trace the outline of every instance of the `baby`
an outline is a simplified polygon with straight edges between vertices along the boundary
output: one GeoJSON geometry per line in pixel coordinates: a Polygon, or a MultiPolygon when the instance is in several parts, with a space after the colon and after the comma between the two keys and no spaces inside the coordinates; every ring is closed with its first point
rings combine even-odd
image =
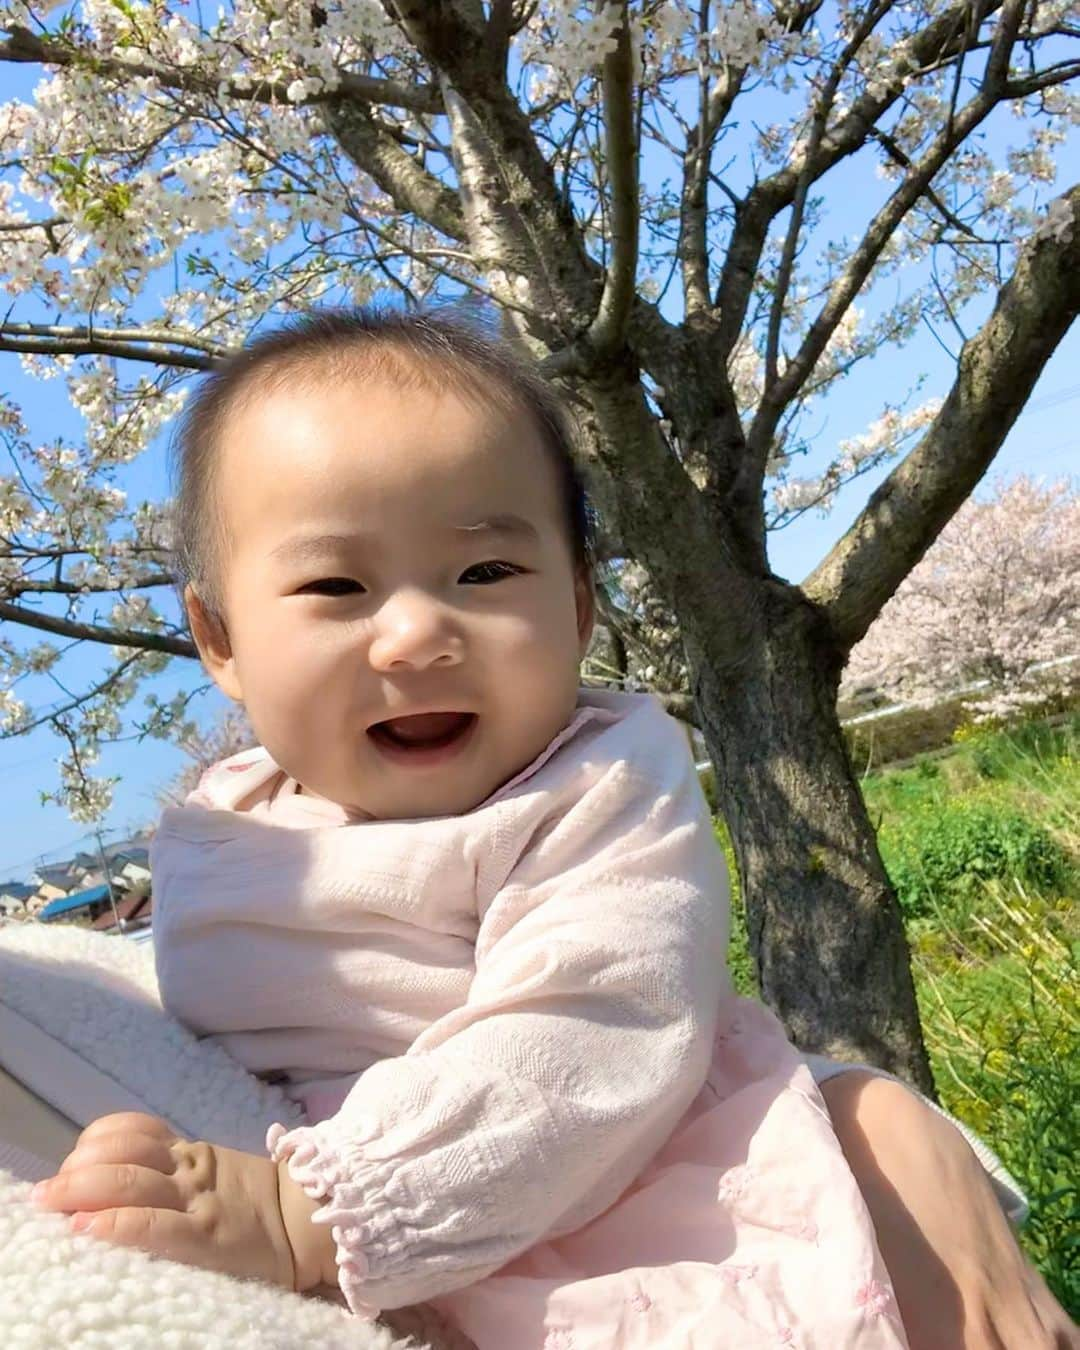
{"type": "Polygon", "coordinates": [[[179,1138],[148,1116],[110,1116],[90,1126],[52,1184],[50,1202],[98,1237],[304,1291],[332,1285],[361,1316],[428,1300],[483,1350],[907,1345],[870,1219],[809,1069],[766,1008],[734,996],[725,969],[729,893],[684,735],[650,696],[579,688],[579,668],[594,622],[589,515],[559,409],[544,384],[492,343],[433,317],[325,313],[259,340],[207,378],[187,414],[179,444],[178,538],[190,625],[207,671],[228,697],[242,703],[261,745],[212,769],[183,808],[166,810],[154,844],[155,943],[163,1002],[193,1030],[215,1038],[253,1073],[284,1083],[297,1116],[271,1129],[265,1158],[179,1138]]]}

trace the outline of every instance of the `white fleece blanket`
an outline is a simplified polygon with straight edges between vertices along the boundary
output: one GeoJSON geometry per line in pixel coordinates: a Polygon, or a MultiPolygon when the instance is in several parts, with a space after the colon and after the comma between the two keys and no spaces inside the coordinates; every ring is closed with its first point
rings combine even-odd
{"type": "MultiPolygon", "coordinates": [[[[181,1134],[260,1153],[269,1124],[297,1120],[299,1109],[276,1088],[257,1081],[219,1047],[199,1040],[160,1008],[151,947],[81,929],[28,924],[0,926],[0,1067],[79,1126],[113,1110],[141,1110],[164,1117],[181,1134]]],[[[381,1326],[363,1322],[330,1303],[153,1258],[70,1233],[63,1216],[39,1213],[29,1202],[30,1178],[51,1172],[36,1160],[5,1145],[0,1119],[0,1156],[14,1172],[0,1165],[0,1345],[6,1350],[158,1350],[294,1350],[316,1346],[344,1350],[462,1350],[463,1342],[423,1306],[384,1314],[381,1326]]]]}

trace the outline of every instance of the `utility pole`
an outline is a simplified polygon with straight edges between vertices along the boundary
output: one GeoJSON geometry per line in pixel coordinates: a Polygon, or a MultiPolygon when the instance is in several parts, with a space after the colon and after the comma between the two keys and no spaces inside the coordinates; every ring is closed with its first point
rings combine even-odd
{"type": "Polygon", "coordinates": [[[114,923],[118,933],[123,934],[123,924],[117,909],[116,899],[109,866],[106,857],[102,840],[100,829],[96,829],[95,836],[97,841],[102,868],[104,874],[114,918],[114,923]]]}

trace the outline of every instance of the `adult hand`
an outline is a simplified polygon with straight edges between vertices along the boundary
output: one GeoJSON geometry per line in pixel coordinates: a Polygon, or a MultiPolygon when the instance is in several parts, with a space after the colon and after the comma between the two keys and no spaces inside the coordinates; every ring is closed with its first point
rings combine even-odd
{"type": "Polygon", "coordinates": [[[99,1118],[85,1129],[53,1178],[34,1187],[33,1199],[42,1208],[72,1214],[72,1228],[117,1245],[133,1247],[186,1264],[262,1280],[291,1289],[296,1287],[293,1255],[280,1208],[278,1166],[268,1158],[178,1137],[163,1120],[140,1113],[119,1113],[99,1118]]]}
{"type": "Polygon", "coordinates": [[[894,1081],[852,1070],[827,1080],[821,1087],[841,1145],[866,1202],[892,1282],[911,1350],[1080,1350],[1080,1331],[1065,1313],[1018,1246],[984,1169],[960,1132],[913,1093],[894,1081]]]}

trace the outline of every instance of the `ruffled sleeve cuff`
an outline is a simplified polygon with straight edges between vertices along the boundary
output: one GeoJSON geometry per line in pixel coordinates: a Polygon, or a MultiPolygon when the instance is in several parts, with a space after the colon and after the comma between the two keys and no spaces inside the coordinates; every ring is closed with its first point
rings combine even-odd
{"type": "Polygon", "coordinates": [[[373,1263],[384,1267],[397,1264],[392,1257],[400,1252],[400,1227],[393,1219],[388,1201],[393,1169],[391,1165],[366,1163],[356,1155],[345,1159],[329,1139],[321,1138],[318,1126],[302,1127],[289,1130],[277,1122],[268,1129],[266,1147],[275,1164],[285,1160],[290,1175],[310,1199],[326,1202],[311,1216],[314,1223],[329,1225],[335,1245],[339,1285],[352,1313],[373,1320],[382,1309],[363,1297],[364,1286],[371,1276],[373,1263]]]}

